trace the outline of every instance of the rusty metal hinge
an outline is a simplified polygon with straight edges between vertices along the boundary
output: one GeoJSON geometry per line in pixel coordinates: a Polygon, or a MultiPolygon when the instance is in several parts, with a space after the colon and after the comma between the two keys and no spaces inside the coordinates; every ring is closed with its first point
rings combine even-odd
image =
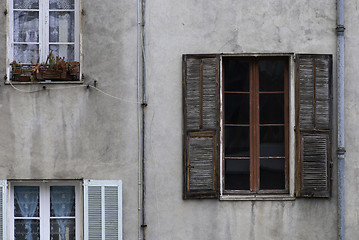
{"type": "Polygon", "coordinates": [[[187,168],[194,168],[194,166],[188,165],[187,164],[187,168]]]}

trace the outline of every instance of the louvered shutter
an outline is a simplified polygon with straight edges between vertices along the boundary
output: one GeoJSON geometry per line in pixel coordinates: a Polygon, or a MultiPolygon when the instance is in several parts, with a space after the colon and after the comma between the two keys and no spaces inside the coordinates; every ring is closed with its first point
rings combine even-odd
{"type": "Polygon", "coordinates": [[[122,240],[122,182],[118,180],[84,180],[84,240],[122,240]]]}
{"type": "Polygon", "coordinates": [[[296,195],[302,197],[330,197],[331,161],[331,118],[330,118],[332,103],[332,55],[296,55],[296,103],[297,111],[296,109],[297,159],[297,174],[296,195]]]}
{"type": "Polygon", "coordinates": [[[219,55],[183,55],[183,96],[184,120],[184,199],[195,198],[214,198],[218,197],[218,179],[219,129],[219,55]]]}
{"type": "Polygon", "coordinates": [[[6,201],[7,197],[7,180],[0,180],[1,185],[0,188],[0,228],[0,240],[6,240],[6,209],[7,205],[6,201]]]}

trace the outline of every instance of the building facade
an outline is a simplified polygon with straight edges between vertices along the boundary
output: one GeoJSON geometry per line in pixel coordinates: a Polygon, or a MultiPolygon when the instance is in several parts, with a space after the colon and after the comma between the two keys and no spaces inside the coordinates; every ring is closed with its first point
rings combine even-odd
{"type": "Polygon", "coordinates": [[[0,72],[5,78],[0,87],[0,150],[0,178],[2,182],[2,239],[57,239],[291,239],[356,239],[358,235],[357,179],[356,114],[356,73],[359,31],[356,27],[358,1],[285,1],[281,0],[259,1],[158,1],[32,0],[6,0],[1,4],[0,31],[0,72]],[[80,63],[76,77],[39,76],[40,66],[50,68],[50,52],[56,57],[65,57],[67,72],[71,66],[70,60],[80,63]],[[20,80],[26,66],[35,70],[36,79],[20,80]],[[13,60],[22,63],[22,73],[17,77],[13,60]],[[340,93],[342,76],[345,76],[344,94],[340,93]],[[344,30],[345,50],[339,43],[344,30]],[[340,14],[345,17],[342,24],[340,14]]]}

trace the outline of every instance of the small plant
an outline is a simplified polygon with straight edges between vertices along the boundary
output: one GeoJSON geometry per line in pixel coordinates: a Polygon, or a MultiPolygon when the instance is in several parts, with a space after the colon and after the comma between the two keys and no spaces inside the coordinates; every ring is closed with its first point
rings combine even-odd
{"type": "Polygon", "coordinates": [[[15,74],[19,74],[21,73],[21,69],[22,67],[21,63],[19,63],[15,60],[11,63],[12,67],[12,73],[15,74]]]}

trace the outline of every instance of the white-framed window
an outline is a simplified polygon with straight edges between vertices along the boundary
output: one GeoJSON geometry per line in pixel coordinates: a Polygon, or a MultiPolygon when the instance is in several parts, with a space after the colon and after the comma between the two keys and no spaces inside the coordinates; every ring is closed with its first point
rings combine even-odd
{"type": "Polygon", "coordinates": [[[14,60],[23,64],[29,64],[32,62],[45,62],[50,50],[55,56],[64,57],[66,61],[80,61],[80,52],[79,45],[80,39],[79,26],[80,22],[79,9],[80,0],[8,0],[9,6],[9,61],[11,62],[14,60]]]}
{"type": "Polygon", "coordinates": [[[82,207],[81,198],[81,182],[69,182],[65,181],[55,182],[50,181],[48,182],[10,182],[9,189],[9,195],[10,239],[13,240],[28,239],[39,240],[48,239],[55,240],[68,239],[66,240],[80,239],[81,229],[81,211],[82,207]]]}
{"type": "Polygon", "coordinates": [[[14,181],[0,180],[0,240],[17,240],[21,239],[44,240],[64,240],[78,239],[91,240],[104,240],[109,239],[118,240],[122,240],[122,180],[38,180],[14,181]]]}

